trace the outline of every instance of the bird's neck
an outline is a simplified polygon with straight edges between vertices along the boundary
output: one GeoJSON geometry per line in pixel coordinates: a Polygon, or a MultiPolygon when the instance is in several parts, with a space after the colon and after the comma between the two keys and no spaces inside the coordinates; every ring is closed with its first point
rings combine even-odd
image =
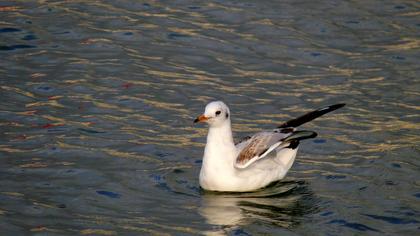
{"type": "Polygon", "coordinates": [[[205,149],[204,155],[203,164],[211,166],[218,165],[231,165],[231,163],[235,158],[237,154],[236,147],[235,147],[232,134],[230,121],[218,126],[210,126],[207,138],[207,143],[205,149]]]}
{"type": "Polygon", "coordinates": [[[227,178],[231,178],[234,174],[234,162],[237,155],[237,151],[233,141],[232,133],[231,129],[230,122],[226,122],[223,125],[215,127],[210,127],[209,130],[201,169],[200,174],[200,185],[205,187],[207,189],[218,189],[224,182],[227,178]]]}
{"type": "Polygon", "coordinates": [[[228,121],[218,126],[211,126],[208,131],[206,150],[208,145],[209,146],[213,148],[230,148],[235,147],[234,144],[230,121],[228,121]]]}

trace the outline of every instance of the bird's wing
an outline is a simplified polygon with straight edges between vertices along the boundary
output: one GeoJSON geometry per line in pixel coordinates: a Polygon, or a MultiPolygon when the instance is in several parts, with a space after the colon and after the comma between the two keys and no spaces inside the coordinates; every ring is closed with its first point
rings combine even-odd
{"type": "Polygon", "coordinates": [[[300,140],[317,137],[316,133],[312,131],[296,131],[295,128],[301,125],[317,118],[325,114],[345,106],[346,105],[343,103],[327,106],[308,113],[297,118],[285,122],[272,131],[267,131],[258,133],[251,137],[247,137],[235,145],[239,153],[236,160],[235,167],[241,169],[245,168],[256,161],[266,156],[272,151],[279,148],[296,148],[298,145],[300,140]]]}
{"type": "Polygon", "coordinates": [[[240,146],[246,143],[251,139],[251,136],[246,136],[239,139],[236,139],[235,142],[235,146],[237,146],[237,149],[239,144],[240,146]]]}
{"type": "Polygon", "coordinates": [[[237,144],[236,146],[239,152],[235,164],[235,168],[243,169],[247,167],[258,160],[262,159],[275,149],[280,148],[296,148],[299,140],[316,137],[316,133],[311,131],[296,131],[292,128],[285,129],[277,129],[270,131],[260,132],[254,135],[249,139],[237,144]]]}

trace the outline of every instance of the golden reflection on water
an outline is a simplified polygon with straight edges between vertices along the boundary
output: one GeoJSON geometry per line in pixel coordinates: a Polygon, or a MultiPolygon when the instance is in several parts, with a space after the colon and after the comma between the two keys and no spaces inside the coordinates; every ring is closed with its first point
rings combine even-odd
{"type": "Polygon", "coordinates": [[[415,11],[413,12],[409,12],[398,14],[401,16],[408,16],[406,17],[416,16],[420,15],[420,11],[415,11]]]}
{"type": "Polygon", "coordinates": [[[59,233],[63,233],[63,231],[58,229],[56,229],[49,227],[43,226],[40,226],[30,229],[31,232],[46,232],[59,233]]]}
{"type": "MultiPolygon", "coordinates": [[[[66,28],[53,24],[42,25],[42,14],[31,15],[14,6],[0,7],[0,11],[20,11],[14,17],[32,20],[35,34],[39,37],[37,48],[25,53],[16,49],[13,59],[19,64],[18,70],[1,68],[2,73],[21,76],[23,86],[10,84],[1,86],[1,91],[25,100],[20,111],[13,111],[16,116],[0,122],[7,130],[8,143],[0,144],[0,150],[8,155],[31,156],[26,160],[16,161],[15,166],[30,171],[41,171],[56,167],[78,168],[87,163],[67,161],[49,162],[50,147],[55,144],[66,153],[89,159],[91,153],[116,161],[132,161],[141,172],[156,173],[198,169],[200,164],[186,161],[182,158],[200,153],[193,160],[200,160],[208,126],[192,126],[192,119],[203,111],[206,103],[216,98],[223,99],[232,107],[233,132],[246,135],[277,124],[331,102],[347,102],[346,107],[305,126],[319,133],[319,139],[327,141],[321,145],[310,143],[316,150],[306,149],[297,159],[302,169],[293,175],[319,182],[315,178],[340,174],[362,183],[371,181],[358,172],[356,167],[371,168],[378,166],[387,169],[390,154],[403,163],[410,163],[412,157],[398,153],[400,149],[411,148],[420,143],[420,136],[414,132],[420,130],[420,124],[415,122],[420,106],[405,98],[420,95],[415,86],[405,85],[406,80],[393,76],[398,75],[416,77],[416,71],[409,63],[410,55],[420,47],[420,40],[395,19],[385,22],[391,26],[389,34],[404,35],[398,39],[376,42],[359,34],[361,45],[336,47],[333,35],[316,37],[289,18],[273,18],[268,15],[247,15],[247,9],[220,3],[206,3],[197,11],[169,3],[152,2],[150,10],[132,10],[129,4],[113,2],[60,1],[56,2],[38,1],[37,11],[53,8],[50,14],[69,17],[66,28]],[[58,88],[46,93],[30,90],[44,83],[58,88]],[[408,59],[398,61],[402,67],[393,64],[392,56],[401,54],[408,59]],[[160,158],[155,155],[156,150],[172,153],[169,158],[160,158]],[[56,125],[62,125],[64,129],[49,129],[50,125],[43,126],[45,120],[56,125]],[[279,31],[277,41],[270,39],[270,31],[279,31]],[[401,89],[401,96],[391,94],[393,88],[401,89]],[[312,57],[307,53],[320,51],[321,57],[312,57]],[[51,51],[49,39],[58,45],[51,51]],[[280,43],[288,41],[302,45],[296,46],[280,43]],[[184,36],[170,38],[172,32],[184,36]],[[268,108],[258,113],[259,106],[268,108]],[[32,158],[39,153],[49,155],[32,158]],[[69,23],[80,18],[74,26],[69,23]],[[373,164],[368,161],[384,159],[373,164]],[[51,63],[49,58],[61,60],[51,63]],[[23,72],[16,72],[26,65],[23,72]],[[58,34],[66,31],[70,33],[63,35],[58,34]],[[128,31],[132,36],[123,35],[128,31]]],[[[289,228],[293,225],[291,213],[277,207],[295,210],[305,209],[293,198],[241,198],[200,195],[201,204],[192,203],[183,207],[201,215],[209,226],[219,229],[224,225],[242,226],[248,223],[248,219],[289,228]],[[276,217],[284,217],[284,222],[275,221],[276,217]]],[[[129,230],[140,234],[165,235],[165,231],[189,234],[203,234],[193,222],[191,227],[178,226],[178,222],[157,223],[156,218],[165,222],[165,216],[159,211],[156,215],[137,217],[145,212],[138,211],[131,217],[124,207],[117,206],[125,217],[96,213],[75,213],[77,227],[69,230],[75,234],[117,235],[120,230],[129,230]]],[[[151,198],[156,198],[157,204],[168,202],[167,208],[173,207],[171,200],[179,196],[169,189],[161,190],[141,182],[141,188],[158,191],[151,198]]],[[[54,227],[43,226],[31,228],[32,233],[67,233],[54,227]]],[[[35,206],[51,210],[57,206],[46,201],[31,200],[35,206]]],[[[358,31],[339,28],[340,21],[334,28],[340,38],[358,31]]],[[[326,196],[325,189],[316,189],[317,196],[344,201],[340,195],[326,196]]],[[[27,194],[7,190],[0,195],[23,199],[27,194]]],[[[416,9],[393,15],[400,17],[414,17],[420,14],[416,9]]],[[[0,215],[9,216],[9,206],[0,208],[0,215]]],[[[364,205],[346,200],[343,207],[364,205]]],[[[318,22],[328,28],[331,22],[318,22]]],[[[186,176],[188,183],[197,177],[186,176]]],[[[413,171],[408,164],[403,171],[413,171]]]]}
{"type": "Polygon", "coordinates": [[[80,231],[81,236],[82,235],[102,235],[107,236],[118,235],[118,233],[117,232],[112,230],[98,229],[84,229],[80,231]]]}
{"type": "Polygon", "coordinates": [[[161,163],[161,161],[157,159],[146,156],[138,153],[128,152],[121,151],[109,148],[101,148],[78,145],[75,145],[67,143],[61,141],[57,141],[57,146],[63,149],[63,150],[67,149],[68,150],[74,150],[97,151],[102,151],[102,152],[114,157],[119,158],[127,158],[141,160],[153,163],[161,163]]]}
{"type": "Polygon", "coordinates": [[[22,148],[14,148],[9,145],[0,145],[0,150],[4,152],[11,153],[23,153],[27,151],[25,150],[20,149],[22,148]]]}
{"type": "Polygon", "coordinates": [[[59,108],[64,108],[64,106],[56,101],[57,100],[47,100],[49,101],[35,102],[26,104],[25,106],[29,108],[36,107],[40,107],[49,106],[59,108]]]}
{"type": "Polygon", "coordinates": [[[16,87],[4,86],[5,85],[1,86],[0,87],[0,88],[5,90],[11,92],[32,98],[36,98],[36,96],[32,93],[28,92],[16,87]]]}
{"type": "Polygon", "coordinates": [[[184,35],[193,36],[191,37],[196,36],[200,35],[196,32],[198,30],[194,29],[189,29],[174,27],[169,27],[168,30],[171,31],[184,35]]]}
{"type": "MultiPolygon", "coordinates": [[[[91,102],[96,106],[100,108],[103,108],[108,110],[112,110],[119,111],[127,113],[132,113],[136,112],[135,110],[128,108],[126,108],[119,106],[111,104],[97,100],[92,100],[91,102]]],[[[108,115],[104,117],[106,117],[118,120],[118,119],[122,119],[121,117],[111,116],[113,115],[108,115]]]]}
{"type": "Polygon", "coordinates": [[[0,194],[1,194],[14,197],[21,197],[25,196],[25,194],[17,192],[0,192],[0,194]]]}
{"type": "Polygon", "coordinates": [[[415,50],[419,48],[420,48],[420,39],[416,38],[412,38],[402,37],[398,42],[398,44],[378,45],[369,45],[372,47],[376,47],[385,49],[387,51],[392,51],[411,50],[415,50]]]}
{"type": "Polygon", "coordinates": [[[120,151],[108,148],[100,148],[99,150],[104,152],[105,153],[110,155],[111,156],[119,158],[124,158],[137,159],[152,162],[160,163],[160,161],[155,159],[156,158],[151,158],[144,155],[139,155],[138,153],[132,152],[128,152],[120,151]]]}
{"type": "MultiPolygon", "coordinates": [[[[80,214],[76,216],[83,222],[87,225],[94,225],[99,227],[103,225],[107,225],[111,223],[116,224],[118,228],[132,230],[136,232],[146,233],[152,235],[173,235],[170,233],[165,233],[165,231],[174,231],[183,233],[196,234],[200,234],[200,231],[190,227],[186,227],[178,226],[174,223],[162,224],[157,222],[153,219],[147,217],[135,216],[130,217],[129,215],[133,213],[128,211],[128,217],[123,217],[115,218],[111,216],[101,215],[84,215],[80,214]]],[[[85,232],[92,232],[99,233],[95,229],[85,229],[85,232]]]]}

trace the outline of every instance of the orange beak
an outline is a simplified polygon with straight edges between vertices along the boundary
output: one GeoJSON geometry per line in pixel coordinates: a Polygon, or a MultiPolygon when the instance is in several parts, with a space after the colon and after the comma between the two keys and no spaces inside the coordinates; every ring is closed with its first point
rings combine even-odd
{"type": "Polygon", "coordinates": [[[201,115],[195,119],[194,122],[195,123],[202,122],[206,122],[209,118],[204,115],[201,115]]]}

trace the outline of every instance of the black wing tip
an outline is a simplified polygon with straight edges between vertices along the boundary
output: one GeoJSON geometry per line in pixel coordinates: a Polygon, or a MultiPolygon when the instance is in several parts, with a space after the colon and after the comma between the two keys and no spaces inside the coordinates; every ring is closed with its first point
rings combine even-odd
{"type": "Polygon", "coordinates": [[[300,143],[299,140],[293,140],[289,143],[291,144],[286,148],[294,149],[293,150],[297,148],[298,147],[300,143]]]}
{"type": "Polygon", "coordinates": [[[331,105],[326,108],[330,108],[328,109],[332,111],[343,107],[347,104],[343,103],[339,103],[337,104],[331,105]]]}
{"type": "Polygon", "coordinates": [[[325,114],[338,109],[343,107],[347,104],[343,103],[339,103],[337,104],[331,105],[324,107],[318,109],[313,112],[318,112],[323,115],[324,114],[325,114]]]}
{"type": "MultiPolygon", "coordinates": [[[[302,139],[299,140],[307,139],[311,139],[317,137],[318,135],[316,132],[312,131],[307,131],[303,130],[302,132],[310,132],[311,134],[306,136],[302,139]]],[[[300,131],[295,131],[298,132],[300,131]]]]}
{"type": "Polygon", "coordinates": [[[339,103],[337,104],[336,104],[317,109],[317,110],[308,113],[304,115],[286,122],[277,127],[278,128],[298,127],[299,126],[310,121],[315,119],[325,114],[343,107],[347,104],[343,103],[339,103]]]}
{"type": "Polygon", "coordinates": [[[313,131],[308,131],[304,130],[302,131],[294,131],[292,135],[284,139],[283,141],[288,142],[289,142],[289,145],[285,148],[296,149],[299,145],[301,140],[310,139],[317,137],[318,134],[317,133],[313,131]]]}
{"type": "Polygon", "coordinates": [[[309,139],[317,137],[318,134],[317,133],[313,131],[303,130],[298,130],[300,131],[295,131],[289,136],[283,139],[282,141],[289,142],[294,140],[298,140],[298,141],[302,140],[309,139]]]}
{"type": "Polygon", "coordinates": [[[309,136],[305,139],[311,139],[316,137],[319,135],[317,133],[312,131],[313,133],[309,136]]]}

